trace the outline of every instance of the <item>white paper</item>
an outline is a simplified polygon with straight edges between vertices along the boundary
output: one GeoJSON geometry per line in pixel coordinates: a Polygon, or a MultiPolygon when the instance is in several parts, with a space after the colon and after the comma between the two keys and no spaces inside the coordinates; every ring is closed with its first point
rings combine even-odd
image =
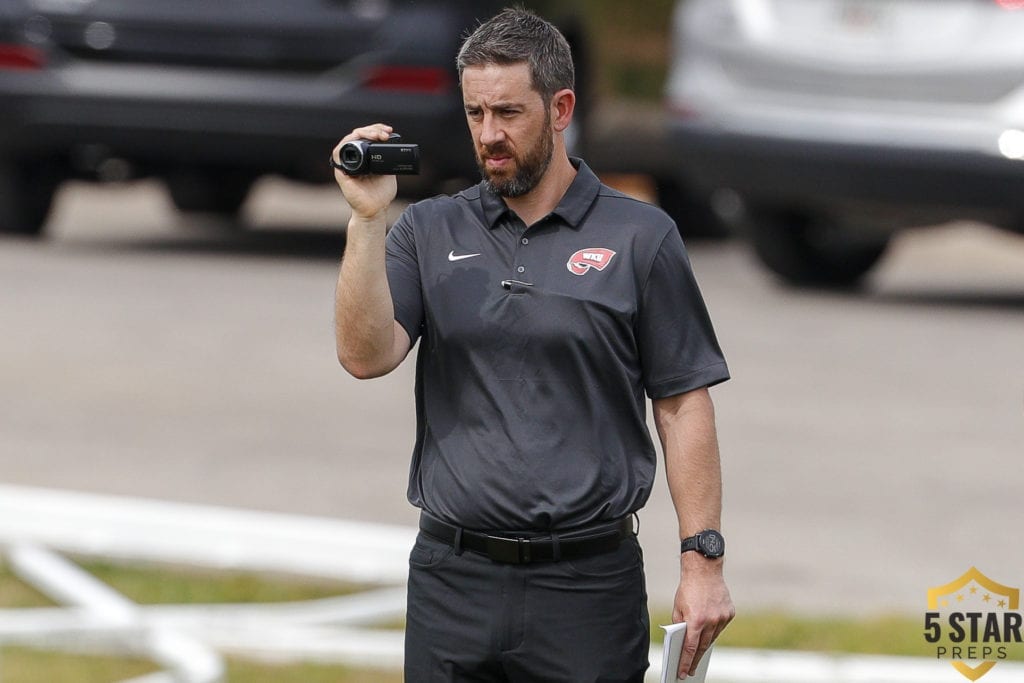
{"type": "Polygon", "coordinates": [[[695,674],[684,679],[677,678],[678,667],[686,632],[686,622],[681,622],[662,627],[665,631],[662,665],[661,683],[704,683],[713,646],[706,651],[695,674]]]}

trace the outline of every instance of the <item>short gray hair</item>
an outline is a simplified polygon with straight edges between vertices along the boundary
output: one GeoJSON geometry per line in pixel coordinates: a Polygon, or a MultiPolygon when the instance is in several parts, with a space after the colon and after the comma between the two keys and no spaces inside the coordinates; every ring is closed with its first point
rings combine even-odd
{"type": "Polygon", "coordinates": [[[526,62],[529,66],[533,88],[547,101],[558,91],[564,89],[573,89],[575,85],[574,69],[570,46],[560,31],[552,24],[530,11],[519,7],[506,9],[482,24],[466,38],[457,56],[457,65],[460,82],[465,67],[493,64],[506,65],[526,62]]]}

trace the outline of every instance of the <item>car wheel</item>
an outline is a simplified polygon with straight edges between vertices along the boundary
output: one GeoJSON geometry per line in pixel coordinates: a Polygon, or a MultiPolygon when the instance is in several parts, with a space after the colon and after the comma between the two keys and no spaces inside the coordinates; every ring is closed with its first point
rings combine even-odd
{"type": "Polygon", "coordinates": [[[673,219],[684,238],[701,238],[720,239],[729,236],[729,229],[713,210],[709,202],[699,197],[675,180],[661,178],[656,181],[656,196],[659,206],[673,219]]]}
{"type": "Polygon", "coordinates": [[[857,239],[833,222],[820,216],[800,211],[753,209],[748,214],[748,231],[755,252],[765,266],[788,283],[802,286],[841,287],[855,286],[882,257],[889,242],[889,236],[874,236],[870,239],[857,239]]]}
{"type": "Polygon", "coordinates": [[[0,163],[0,233],[37,236],[41,235],[57,189],[61,180],[55,164],[50,162],[26,162],[18,163],[3,159],[0,163]]]}
{"type": "Polygon", "coordinates": [[[249,172],[234,170],[186,169],[170,173],[165,180],[173,203],[180,210],[186,212],[208,212],[230,217],[237,215],[246,199],[255,180],[255,176],[249,172]]]}

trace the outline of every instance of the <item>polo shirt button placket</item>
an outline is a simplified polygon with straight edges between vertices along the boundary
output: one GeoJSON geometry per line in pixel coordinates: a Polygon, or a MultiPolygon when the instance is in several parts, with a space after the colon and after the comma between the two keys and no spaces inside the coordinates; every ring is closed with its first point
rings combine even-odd
{"type": "Polygon", "coordinates": [[[520,247],[517,247],[513,264],[513,271],[514,269],[513,279],[502,281],[502,286],[507,290],[511,290],[513,285],[521,287],[532,287],[533,283],[525,281],[524,275],[527,269],[525,265],[516,265],[522,256],[518,249],[529,244],[530,238],[520,233],[518,240],[520,247]]]}

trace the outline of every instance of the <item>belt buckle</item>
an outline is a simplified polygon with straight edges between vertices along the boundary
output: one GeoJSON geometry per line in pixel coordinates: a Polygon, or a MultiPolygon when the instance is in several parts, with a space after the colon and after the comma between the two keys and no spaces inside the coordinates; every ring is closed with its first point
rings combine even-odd
{"type": "Polygon", "coordinates": [[[532,555],[529,538],[507,538],[488,535],[486,539],[486,548],[488,557],[495,561],[510,564],[522,564],[532,562],[532,555]]]}

